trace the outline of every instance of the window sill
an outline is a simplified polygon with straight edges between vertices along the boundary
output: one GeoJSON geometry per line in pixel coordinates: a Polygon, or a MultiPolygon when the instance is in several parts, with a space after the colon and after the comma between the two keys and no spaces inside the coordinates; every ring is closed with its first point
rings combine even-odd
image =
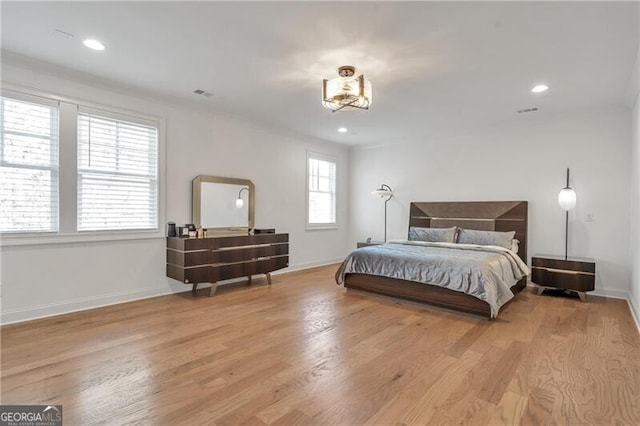
{"type": "Polygon", "coordinates": [[[308,225],[307,223],[306,229],[307,231],[324,230],[337,230],[338,228],[337,224],[317,225],[308,225]]]}
{"type": "Polygon", "coordinates": [[[148,231],[133,230],[129,231],[94,232],[67,234],[44,233],[40,234],[6,234],[0,236],[0,247],[36,245],[60,244],[94,242],[104,242],[164,238],[164,234],[156,230],[148,231]]]}

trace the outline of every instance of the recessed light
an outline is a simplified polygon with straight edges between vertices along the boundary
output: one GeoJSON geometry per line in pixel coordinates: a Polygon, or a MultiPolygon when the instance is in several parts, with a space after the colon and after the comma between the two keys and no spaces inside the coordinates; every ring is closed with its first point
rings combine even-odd
{"type": "Polygon", "coordinates": [[[341,133],[345,133],[349,130],[345,127],[341,127],[336,130],[341,133]]]}
{"type": "Polygon", "coordinates": [[[532,94],[533,93],[539,93],[547,91],[549,88],[547,85],[543,84],[539,84],[535,86],[531,89],[532,94]]]}
{"type": "Polygon", "coordinates": [[[85,39],[83,42],[84,45],[89,48],[95,50],[101,51],[105,49],[105,46],[100,41],[93,39],[85,39]]]}

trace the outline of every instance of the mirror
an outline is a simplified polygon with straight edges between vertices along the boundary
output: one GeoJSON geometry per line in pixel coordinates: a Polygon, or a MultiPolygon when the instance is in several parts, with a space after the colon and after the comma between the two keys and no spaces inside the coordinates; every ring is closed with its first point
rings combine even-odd
{"type": "Polygon", "coordinates": [[[250,180],[233,178],[200,175],[192,180],[192,220],[194,224],[214,233],[246,233],[254,227],[255,191],[254,185],[250,180]]]}

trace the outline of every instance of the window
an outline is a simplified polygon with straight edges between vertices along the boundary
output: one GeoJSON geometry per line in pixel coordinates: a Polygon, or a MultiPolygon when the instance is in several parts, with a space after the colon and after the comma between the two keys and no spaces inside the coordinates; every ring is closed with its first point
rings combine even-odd
{"type": "Polygon", "coordinates": [[[78,115],[78,231],[145,229],[156,229],[158,221],[157,201],[158,195],[157,165],[158,129],[154,127],[110,118],[82,110],[78,115]]]}
{"type": "Polygon", "coordinates": [[[33,97],[10,98],[1,96],[0,104],[0,232],[55,232],[58,228],[58,103],[33,97]]]}
{"type": "Polygon", "coordinates": [[[0,221],[1,245],[12,245],[161,237],[163,232],[159,225],[164,219],[162,187],[164,172],[162,120],[149,117],[127,115],[95,105],[80,104],[68,99],[43,97],[3,88],[0,98],[0,221]]]}
{"type": "Polygon", "coordinates": [[[307,188],[308,192],[307,213],[307,228],[324,228],[336,226],[336,161],[329,157],[317,154],[309,153],[307,156],[307,178],[308,184],[307,188]]]}

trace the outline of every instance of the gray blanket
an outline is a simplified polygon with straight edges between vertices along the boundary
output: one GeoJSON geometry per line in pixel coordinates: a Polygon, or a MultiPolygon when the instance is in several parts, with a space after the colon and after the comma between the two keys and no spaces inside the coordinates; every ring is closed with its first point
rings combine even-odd
{"type": "Polygon", "coordinates": [[[447,243],[432,243],[417,241],[391,241],[383,245],[363,247],[349,254],[336,273],[336,281],[338,285],[343,284],[345,274],[356,273],[382,276],[441,286],[451,290],[463,292],[486,302],[490,305],[492,318],[496,316],[501,306],[515,296],[509,288],[530,273],[526,264],[514,253],[502,247],[447,243]]]}

